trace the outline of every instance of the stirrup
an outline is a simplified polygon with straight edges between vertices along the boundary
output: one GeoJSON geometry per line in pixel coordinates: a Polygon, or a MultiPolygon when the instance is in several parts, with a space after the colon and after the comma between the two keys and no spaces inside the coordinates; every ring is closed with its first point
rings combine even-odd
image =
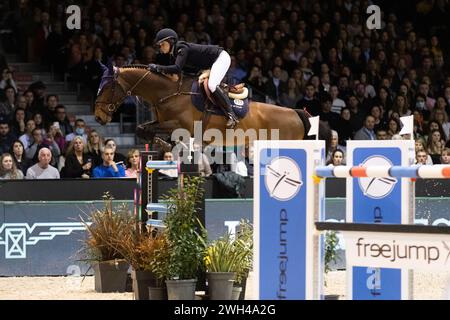
{"type": "Polygon", "coordinates": [[[232,116],[229,116],[226,126],[228,127],[226,128],[232,129],[236,127],[236,126],[239,122],[239,120],[232,116]]]}

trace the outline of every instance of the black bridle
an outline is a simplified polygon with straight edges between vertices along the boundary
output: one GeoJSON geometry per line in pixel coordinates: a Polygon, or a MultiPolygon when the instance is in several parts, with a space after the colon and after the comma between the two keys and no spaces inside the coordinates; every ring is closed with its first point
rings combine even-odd
{"type": "MultiPolygon", "coordinates": [[[[113,75],[107,76],[105,76],[101,79],[107,78],[111,78],[112,80],[111,97],[109,102],[101,101],[97,101],[96,104],[102,104],[106,105],[106,110],[108,111],[109,115],[112,115],[127,97],[132,95],[132,91],[141,83],[150,72],[148,69],[145,74],[129,89],[125,90],[122,86],[117,80],[118,76],[118,73],[113,75]],[[116,86],[116,82],[118,84],[122,91],[126,93],[122,98],[115,102],[113,102],[114,100],[116,86]]],[[[100,94],[103,89],[98,93],[100,94]]]]}

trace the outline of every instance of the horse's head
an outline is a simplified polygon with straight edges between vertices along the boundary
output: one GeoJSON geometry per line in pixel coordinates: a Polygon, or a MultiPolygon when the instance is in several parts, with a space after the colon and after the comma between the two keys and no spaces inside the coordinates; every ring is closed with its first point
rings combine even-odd
{"type": "Polygon", "coordinates": [[[112,115],[117,109],[126,97],[126,93],[120,84],[117,78],[118,76],[119,70],[111,65],[107,67],[101,64],[103,71],[103,75],[99,87],[95,104],[95,118],[98,123],[104,125],[112,120],[112,115]]]}

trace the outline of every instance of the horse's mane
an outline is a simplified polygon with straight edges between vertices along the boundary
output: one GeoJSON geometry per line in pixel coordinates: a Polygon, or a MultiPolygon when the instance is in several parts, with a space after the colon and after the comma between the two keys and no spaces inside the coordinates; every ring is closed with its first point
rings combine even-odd
{"type": "Polygon", "coordinates": [[[132,68],[143,69],[147,69],[148,67],[148,65],[142,64],[129,64],[131,65],[122,66],[121,68],[127,69],[132,68]]]}

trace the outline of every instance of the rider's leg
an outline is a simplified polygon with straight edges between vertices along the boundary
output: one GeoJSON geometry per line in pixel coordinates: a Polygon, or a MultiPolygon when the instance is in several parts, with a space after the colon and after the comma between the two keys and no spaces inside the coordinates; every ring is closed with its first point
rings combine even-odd
{"type": "Polygon", "coordinates": [[[220,83],[224,77],[231,63],[231,59],[228,53],[224,49],[212,66],[210,75],[208,83],[208,87],[214,97],[216,101],[225,111],[228,117],[227,127],[232,128],[238,123],[237,117],[234,113],[229,100],[226,93],[220,88],[220,83]]]}

